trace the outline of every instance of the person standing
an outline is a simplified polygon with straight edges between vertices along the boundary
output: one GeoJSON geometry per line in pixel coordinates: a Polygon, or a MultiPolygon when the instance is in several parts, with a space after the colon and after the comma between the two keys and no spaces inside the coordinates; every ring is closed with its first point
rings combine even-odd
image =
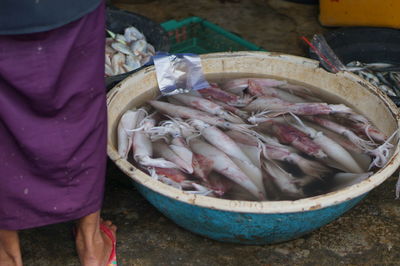
{"type": "Polygon", "coordinates": [[[0,265],[22,265],[22,258],[17,231],[66,221],[77,220],[75,229],[76,247],[82,265],[116,265],[115,244],[116,226],[109,221],[101,221],[100,214],[104,193],[106,162],[106,146],[107,122],[104,77],[105,21],[105,3],[100,0],[2,0],[0,4],[0,203],[0,265]]]}

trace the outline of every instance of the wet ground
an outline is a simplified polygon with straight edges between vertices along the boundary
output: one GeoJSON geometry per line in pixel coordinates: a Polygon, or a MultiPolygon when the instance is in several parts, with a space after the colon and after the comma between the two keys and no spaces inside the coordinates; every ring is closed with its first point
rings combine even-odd
{"type": "MultiPolygon", "coordinates": [[[[118,256],[120,265],[339,265],[400,265],[400,201],[394,200],[395,177],[390,178],[380,186],[372,191],[361,203],[333,222],[299,239],[280,244],[260,246],[248,246],[216,242],[193,234],[177,226],[151,206],[132,186],[130,180],[110,162],[107,173],[107,186],[103,216],[118,225],[118,256]]],[[[318,23],[318,6],[297,4],[280,0],[263,1],[259,0],[201,0],[197,1],[116,0],[111,2],[118,7],[139,13],[158,22],[174,19],[178,20],[191,16],[199,16],[217,24],[270,51],[276,51],[299,55],[306,55],[305,48],[298,38],[302,35],[310,37],[315,33],[326,31],[318,23]]],[[[21,241],[25,265],[79,265],[75,250],[71,231],[72,223],[64,223],[21,232],[21,241]]]]}

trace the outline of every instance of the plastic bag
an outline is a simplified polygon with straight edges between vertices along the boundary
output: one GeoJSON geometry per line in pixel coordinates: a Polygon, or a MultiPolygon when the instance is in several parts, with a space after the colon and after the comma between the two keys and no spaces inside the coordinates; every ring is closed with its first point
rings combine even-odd
{"type": "Polygon", "coordinates": [[[315,53],[318,57],[321,64],[324,68],[331,72],[336,73],[340,71],[345,71],[346,67],[336,55],[332,49],[330,47],[323,36],[318,34],[315,34],[311,42],[304,37],[302,37],[305,42],[309,45],[313,53],[315,53]]]}
{"type": "Polygon", "coordinates": [[[164,54],[159,54],[153,57],[154,64],[155,66],[158,84],[162,95],[172,95],[180,93],[188,92],[191,90],[197,90],[209,87],[209,83],[205,80],[201,65],[201,61],[199,56],[194,54],[178,54],[174,55],[164,54]]]}

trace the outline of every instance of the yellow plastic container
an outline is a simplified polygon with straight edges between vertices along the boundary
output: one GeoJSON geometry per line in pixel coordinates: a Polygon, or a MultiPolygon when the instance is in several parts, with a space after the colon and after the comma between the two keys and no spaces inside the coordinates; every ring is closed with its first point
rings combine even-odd
{"type": "Polygon", "coordinates": [[[362,26],[383,27],[400,28],[400,0],[320,0],[320,23],[325,26],[362,26]]]}

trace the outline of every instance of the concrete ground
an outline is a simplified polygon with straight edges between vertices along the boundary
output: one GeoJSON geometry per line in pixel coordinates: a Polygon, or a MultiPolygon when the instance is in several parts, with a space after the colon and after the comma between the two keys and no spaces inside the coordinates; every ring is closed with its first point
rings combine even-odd
{"type": "MultiPolygon", "coordinates": [[[[107,184],[103,216],[118,225],[118,257],[120,265],[340,265],[400,265],[400,201],[394,200],[395,177],[390,178],[380,186],[372,191],[361,203],[333,222],[299,239],[280,244],[260,246],[250,246],[222,243],[198,236],[177,226],[151,206],[132,186],[128,178],[109,161],[107,176],[107,184]]],[[[320,26],[318,19],[318,6],[297,4],[280,0],[200,0],[196,1],[182,0],[178,1],[166,0],[112,0],[114,5],[146,16],[158,22],[174,19],[178,20],[191,16],[199,16],[217,24],[270,51],[276,51],[299,55],[306,55],[305,47],[298,38],[302,35],[310,37],[314,34],[329,30],[320,26]]],[[[64,223],[21,232],[21,243],[25,265],[79,265],[71,232],[72,223],[64,223]]]]}

